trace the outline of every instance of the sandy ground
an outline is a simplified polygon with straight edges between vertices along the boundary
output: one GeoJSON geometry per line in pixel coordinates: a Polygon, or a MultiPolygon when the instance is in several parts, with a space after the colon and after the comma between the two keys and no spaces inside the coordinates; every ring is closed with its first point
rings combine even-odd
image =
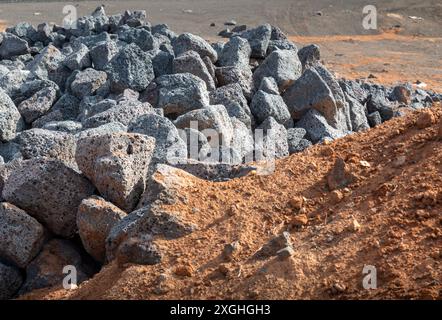
{"type": "Polygon", "coordinates": [[[253,175],[220,183],[204,181],[191,177],[184,178],[187,184],[182,186],[174,204],[164,205],[163,209],[177,214],[182,220],[197,226],[197,230],[182,238],[171,240],[157,238],[156,242],[164,254],[162,262],[156,266],[118,265],[114,263],[106,267],[92,279],[82,284],[77,290],[69,291],[58,288],[47,289],[34,292],[22,299],[442,299],[442,219],[440,214],[442,209],[442,108],[436,107],[431,111],[411,113],[404,117],[393,119],[369,131],[348,136],[326,145],[317,145],[302,153],[277,161],[275,172],[267,176],[253,175]],[[258,258],[255,253],[272,238],[289,229],[295,251],[292,257],[282,260],[275,257],[258,258]],[[352,175],[352,182],[340,191],[330,192],[328,178],[337,158],[345,162],[346,172],[352,175]],[[368,290],[363,287],[363,269],[367,264],[376,268],[377,289],[368,290]],[[239,248],[229,261],[222,253],[225,245],[235,241],[239,242],[239,248]]]}

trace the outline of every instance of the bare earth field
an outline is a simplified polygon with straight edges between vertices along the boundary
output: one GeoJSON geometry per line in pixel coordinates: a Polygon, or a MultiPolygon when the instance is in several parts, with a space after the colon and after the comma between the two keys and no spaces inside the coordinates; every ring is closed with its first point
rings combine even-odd
{"type": "Polygon", "coordinates": [[[349,78],[366,78],[374,75],[373,81],[389,84],[421,81],[428,85],[426,89],[442,90],[442,31],[440,27],[442,19],[442,3],[436,0],[413,1],[409,0],[391,1],[370,1],[378,8],[378,30],[364,30],[362,26],[363,13],[362,9],[367,3],[363,0],[340,1],[314,0],[274,0],[270,1],[258,0],[179,0],[156,0],[151,1],[131,0],[127,1],[74,1],[70,2],[52,1],[0,1],[0,27],[23,21],[28,21],[34,24],[49,21],[60,24],[63,18],[62,9],[65,4],[75,4],[79,15],[87,14],[104,2],[109,14],[119,13],[128,9],[147,9],[149,19],[153,24],[165,23],[178,33],[191,32],[205,37],[213,41],[221,41],[216,33],[225,28],[223,22],[234,19],[238,24],[245,24],[252,26],[267,22],[278,26],[285,32],[292,36],[292,40],[300,46],[315,43],[321,46],[323,60],[328,67],[339,75],[349,78]],[[409,16],[423,18],[414,21],[409,16]],[[216,27],[209,27],[212,22],[216,23],[216,27]]]}

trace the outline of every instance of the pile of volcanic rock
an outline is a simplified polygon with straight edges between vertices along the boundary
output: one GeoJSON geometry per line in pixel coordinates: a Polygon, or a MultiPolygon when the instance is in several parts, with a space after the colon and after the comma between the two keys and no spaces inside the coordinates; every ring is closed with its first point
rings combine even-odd
{"type": "Polygon", "coordinates": [[[20,23],[0,35],[0,299],[12,298],[39,288],[62,285],[65,266],[75,266],[79,283],[89,278],[105,264],[117,259],[119,263],[157,264],[164,254],[155,240],[180,238],[198,228],[178,213],[165,211],[160,204],[180,202],[179,189],[193,180],[185,177],[191,174],[205,179],[222,180],[247,174],[254,166],[243,162],[256,152],[266,153],[266,142],[272,142],[274,155],[279,158],[303,150],[314,144],[370,128],[401,114],[404,108],[423,109],[442,96],[403,85],[391,88],[354,81],[338,80],[321,64],[319,47],[312,45],[299,49],[276,27],[264,25],[232,34],[227,43],[210,43],[191,33],[177,35],[164,24],[151,26],[143,10],[108,16],[100,6],[89,16],[79,18],[74,29],[44,23],[35,28],[27,23],[20,23]],[[257,128],[263,133],[263,142],[255,143],[257,128]]]}

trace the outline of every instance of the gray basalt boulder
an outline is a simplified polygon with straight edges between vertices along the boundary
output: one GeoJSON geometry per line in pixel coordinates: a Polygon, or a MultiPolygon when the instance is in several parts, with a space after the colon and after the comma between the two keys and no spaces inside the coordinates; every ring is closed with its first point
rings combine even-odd
{"type": "Polygon", "coordinates": [[[247,40],[243,38],[239,37],[233,37],[225,44],[219,56],[218,65],[222,67],[231,66],[248,66],[250,58],[251,52],[251,48],[247,40]]]}
{"type": "Polygon", "coordinates": [[[268,24],[264,24],[256,28],[245,31],[239,35],[249,41],[251,49],[251,57],[256,58],[265,58],[270,40],[272,31],[272,27],[268,24]]]}
{"type": "Polygon", "coordinates": [[[203,108],[209,104],[209,97],[205,82],[201,79],[189,73],[184,73],[180,74],[166,75],[157,78],[142,95],[140,99],[142,101],[148,101],[156,108],[162,108],[165,115],[178,116],[192,110],[203,108]]]}
{"type": "Polygon", "coordinates": [[[105,70],[111,83],[112,92],[121,92],[125,89],[129,88],[138,91],[142,91],[147,88],[149,84],[155,77],[150,55],[143,51],[135,44],[130,44],[120,49],[120,50],[112,59],[106,67],[105,70]]]}
{"type": "Polygon", "coordinates": [[[27,214],[26,212],[11,204],[3,201],[0,205],[0,258],[14,264],[15,265],[20,268],[25,268],[28,264],[38,253],[43,245],[44,237],[44,228],[38,221],[27,214]]]}
{"type": "Polygon", "coordinates": [[[279,123],[283,125],[287,128],[293,127],[293,121],[291,117],[290,113],[283,99],[280,95],[270,94],[260,90],[254,95],[250,108],[252,113],[259,124],[265,121],[268,117],[272,117],[279,123]]]}
{"type": "Polygon", "coordinates": [[[8,59],[17,56],[23,55],[29,53],[29,47],[27,41],[20,38],[8,32],[4,32],[1,36],[0,47],[0,59],[8,59]]]}
{"type": "Polygon", "coordinates": [[[93,136],[79,140],[77,144],[76,159],[78,165],[80,169],[93,183],[104,198],[115,204],[126,212],[132,211],[138,202],[141,195],[144,191],[148,169],[154,151],[155,143],[155,139],[140,134],[119,132],[97,136],[93,136]]]}
{"type": "Polygon", "coordinates": [[[24,159],[45,158],[57,159],[74,168],[76,167],[75,160],[76,141],[73,135],[68,133],[53,131],[45,129],[36,128],[34,129],[26,130],[21,133],[18,139],[21,153],[24,159]]]}
{"type": "Polygon", "coordinates": [[[11,140],[15,138],[18,131],[21,131],[24,127],[24,122],[21,115],[16,107],[14,103],[10,98],[4,91],[0,89],[0,141],[7,141],[11,140]]]}
{"type": "Polygon", "coordinates": [[[77,278],[77,285],[90,278],[93,274],[95,270],[91,262],[84,258],[81,249],[72,242],[67,240],[57,239],[53,239],[45,244],[41,252],[26,268],[26,279],[23,285],[20,289],[19,294],[24,294],[39,289],[56,286],[61,289],[63,282],[67,275],[66,271],[72,274],[72,269],[64,269],[68,266],[75,267],[77,278]]]}
{"type": "Polygon", "coordinates": [[[277,50],[272,52],[256,70],[253,75],[253,79],[256,87],[259,87],[264,77],[272,77],[277,83],[280,92],[284,92],[291,84],[301,76],[302,72],[302,66],[297,54],[296,51],[290,50],[277,50]]]}
{"type": "Polygon", "coordinates": [[[21,286],[23,282],[23,277],[19,269],[13,266],[5,264],[0,261],[0,300],[5,300],[13,298],[21,286]]]}
{"type": "Polygon", "coordinates": [[[110,231],[120,220],[126,216],[126,213],[111,203],[98,196],[93,196],[82,201],[78,209],[77,218],[77,224],[81,240],[86,251],[97,261],[102,263],[105,262],[106,251],[105,251],[106,239],[110,231]]]}
{"type": "Polygon", "coordinates": [[[237,83],[230,84],[220,87],[213,91],[209,93],[210,100],[210,104],[215,105],[224,105],[228,113],[229,117],[233,118],[234,117],[238,119],[242,122],[249,128],[251,128],[253,121],[250,109],[247,103],[247,100],[244,95],[241,86],[237,83]]]}
{"type": "Polygon", "coordinates": [[[128,132],[132,132],[137,133],[155,138],[155,149],[153,155],[151,167],[153,167],[158,163],[164,163],[175,162],[176,159],[185,158],[187,153],[186,143],[181,138],[177,129],[170,120],[158,114],[153,113],[144,115],[131,122],[128,128],[128,132]]]}
{"type": "Polygon", "coordinates": [[[189,33],[183,33],[176,38],[172,43],[175,53],[178,56],[183,53],[191,50],[196,52],[203,58],[207,56],[214,64],[218,59],[217,52],[213,49],[209,43],[200,37],[189,33]]]}
{"type": "Polygon", "coordinates": [[[211,91],[215,89],[215,83],[213,78],[210,74],[205,64],[199,55],[194,51],[188,51],[176,57],[173,61],[173,73],[189,73],[194,75],[202,79],[206,84],[207,90],[211,91]]]}
{"type": "Polygon", "coordinates": [[[76,229],[76,213],[78,206],[84,198],[86,198],[93,194],[94,188],[92,184],[82,175],[68,167],[58,160],[44,159],[36,159],[28,160],[21,163],[19,167],[12,171],[5,183],[3,190],[3,198],[7,201],[27,211],[27,213],[35,218],[51,231],[57,235],[68,238],[74,236],[76,229]]]}
{"type": "Polygon", "coordinates": [[[76,74],[70,86],[72,93],[77,97],[81,99],[86,96],[90,96],[96,93],[96,91],[102,87],[106,82],[107,78],[107,74],[105,72],[96,70],[91,68],[89,68],[76,74]]]}

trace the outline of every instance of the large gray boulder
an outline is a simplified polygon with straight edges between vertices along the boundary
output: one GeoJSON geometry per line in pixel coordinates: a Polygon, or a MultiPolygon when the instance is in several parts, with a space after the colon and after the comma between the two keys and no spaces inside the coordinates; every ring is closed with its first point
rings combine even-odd
{"type": "Polygon", "coordinates": [[[218,59],[217,52],[213,49],[209,43],[200,37],[189,33],[183,33],[175,39],[172,43],[176,56],[178,56],[183,53],[189,51],[195,51],[203,58],[207,56],[214,64],[218,59]]]}
{"type": "Polygon", "coordinates": [[[346,93],[345,92],[345,97],[347,102],[349,106],[349,110],[350,114],[352,131],[357,132],[365,130],[370,128],[366,114],[366,107],[359,102],[356,98],[354,98],[346,93]]]}
{"type": "Polygon", "coordinates": [[[137,45],[144,51],[148,51],[158,49],[159,45],[158,39],[152,35],[149,31],[143,28],[134,28],[124,25],[119,28],[118,33],[118,39],[125,42],[129,44],[133,43],[137,45]]]}
{"type": "Polygon", "coordinates": [[[314,44],[312,44],[302,48],[298,51],[298,55],[303,67],[303,69],[313,66],[319,62],[321,57],[320,54],[320,47],[314,44]]]}
{"type": "Polygon", "coordinates": [[[277,50],[272,52],[256,70],[253,75],[255,87],[259,87],[264,77],[272,77],[277,82],[280,92],[284,92],[291,84],[301,76],[302,72],[302,66],[297,54],[296,51],[288,50],[277,50]]]}
{"type": "Polygon", "coordinates": [[[271,26],[269,24],[265,24],[253,29],[248,30],[240,34],[241,37],[246,39],[249,43],[251,48],[251,58],[265,58],[270,40],[271,36],[272,30],[271,26]]]}
{"type": "Polygon", "coordinates": [[[25,161],[16,169],[12,171],[4,185],[3,194],[3,198],[7,201],[25,210],[55,234],[64,237],[73,237],[76,231],[76,213],[78,206],[83,199],[91,195],[94,191],[93,185],[82,175],[57,160],[43,159],[37,159],[39,158],[25,161]]]}
{"type": "Polygon", "coordinates": [[[74,51],[64,59],[63,64],[71,70],[82,70],[86,68],[92,67],[92,63],[89,52],[89,48],[85,45],[81,43],[78,46],[73,48],[74,51]]]}
{"type": "Polygon", "coordinates": [[[255,142],[256,150],[264,157],[268,159],[272,159],[285,157],[289,155],[289,149],[287,137],[287,131],[285,127],[277,122],[273,117],[269,117],[263,122],[258,126],[256,130],[261,130],[262,134],[261,135],[262,139],[257,139],[255,130],[255,142]]]}
{"type": "Polygon", "coordinates": [[[215,89],[215,83],[213,78],[210,74],[205,64],[197,52],[193,51],[188,51],[176,57],[173,61],[173,73],[189,73],[194,75],[202,79],[206,84],[207,90],[211,91],[215,89]]]}
{"type": "Polygon", "coordinates": [[[20,103],[17,107],[20,113],[23,117],[26,123],[30,124],[40,117],[47,113],[55,102],[57,98],[57,92],[55,88],[51,87],[47,87],[40,90],[34,94],[28,99],[20,103]]]}
{"type": "Polygon", "coordinates": [[[304,115],[295,125],[296,127],[303,128],[307,131],[307,139],[314,143],[320,142],[327,138],[332,140],[343,137],[345,133],[336,129],[329,124],[325,118],[320,112],[315,109],[310,109],[304,115]]]}
{"type": "Polygon", "coordinates": [[[211,137],[210,143],[212,147],[229,146],[233,137],[233,129],[231,121],[225,107],[221,105],[212,105],[205,108],[191,111],[177,118],[174,123],[178,129],[192,128],[202,132],[211,137]]]}
{"type": "Polygon", "coordinates": [[[135,100],[131,101],[123,101],[119,103],[119,104],[104,111],[96,114],[83,120],[82,123],[84,128],[96,128],[105,124],[113,122],[120,122],[121,124],[126,126],[134,120],[145,114],[153,113],[153,107],[148,103],[142,103],[138,101],[135,100]]]}
{"type": "Polygon", "coordinates": [[[82,201],[78,209],[77,218],[77,224],[81,240],[86,251],[97,261],[102,263],[105,262],[106,253],[105,248],[105,241],[111,230],[120,220],[126,216],[126,213],[111,203],[98,196],[93,196],[82,201]]]}
{"type": "Polygon", "coordinates": [[[35,120],[32,124],[33,127],[39,128],[43,127],[46,123],[56,121],[73,120],[77,120],[78,115],[79,111],[80,100],[76,97],[70,94],[63,94],[57,101],[46,114],[35,120]]]}
{"type": "Polygon", "coordinates": [[[250,128],[246,126],[243,122],[238,119],[234,117],[231,119],[233,131],[233,136],[231,144],[231,147],[238,152],[239,157],[242,159],[247,156],[249,156],[253,153],[254,147],[254,142],[253,133],[250,128]]]}
{"type": "Polygon", "coordinates": [[[326,82],[321,77],[315,69],[307,69],[300,78],[293,83],[286,91],[283,95],[283,98],[294,120],[295,119],[300,119],[308,111],[313,108],[319,111],[327,118],[333,118],[337,111],[336,103],[332,93],[326,82]]]}
{"type": "Polygon", "coordinates": [[[9,262],[21,268],[25,268],[31,260],[35,257],[42,247],[44,239],[44,228],[39,222],[30,216],[24,211],[11,204],[3,201],[0,205],[0,258],[9,262]]]}
{"type": "Polygon", "coordinates": [[[0,35],[0,59],[8,59],[17,56],[23,55],[29,53],[29,47],[27,41],[20,38],[10,33],[6,32],[0,35]]]}
{"type": "Polygon", "coordinates": [[[111,87],[114,92],[122,92],[124,89],[129,88],[138,91],[142,91],[147,88],[149,84],[155,77],[150,55],[143,51],[135,44],[130,44],[120,49],[120,51],[114,56],[105,69],[111,83],[111,87]]]}
{"type": "Polygon", "coordinates": [[[0,301],[9,299],[14,297],[17,292],[21,286],[23,282],[23,278],[19,269],[13,266],[8,265],[0,262],[0,301]]]}
{"type": "Polygon", "coordinates": [[[7,141],[11,140],[15,138],[17,132],[22,130],[24,126],[23,120],[19,112],[14,103],[10,98],[4,91],[0,89],[0,141],[7,141]]]}
{"type": "Polygon", "coordinates": [[[98,70],[103,71],[107,65],[118,52],[118,48],[117,44],[113,41],[103,41],[96,44],[89,52],[90,58],[92,62],[94,69],[98,70]]]}
{"type": "Polygon", "coordinates": [[[37,128],[24,131],[20,134],[18,141],[21,153],[24,159],[40,158],[46,158],[57,159],[63,162],[67,165],[75,168],[75,157],[76,141],[73,135],[66,133],[37,128]]]}
{"type": "Polygon", "coordinates": [[[243,38],[239,37],[233,37],[225,44],[222,50],[218,60],[218,65],[222,67],[231,66],[236,66],[240,67],[249,65],[249,63],[251,52],[251,48],[247,40],[243,38]]]}
{"type": "Polygon", "coordinates": [[[162,108],[165,115],[178,116],[192,110],[199,109],[209,105],[209,97],[205,82],[201,79],[189,73],[181,73],[183,74],[164,75],[156,79],[142,95],[141,101],[148,101],[156,108],[162,108]]]}
{"type": "Polygon", "coordinates": [[[162,116],[153,113],[144,115],[131,122],[128,128],[128,132],[132,132],[141,134],[155,138],[155,148],[152,160],[152,166],[154,166],[158,163],[172,163],[176,161],[176,159],[185,158],[187,153],[186,144],[181,138],[177,129],[170,120],[162,116]]]}
{"type": "Polygon", "coordinates": [[[96,70],[91,68],[89,68],[77,73],[74,78],[70,86],[72,93],[77,97],[81,99],[86,96],[90,96],[96,93],[97,90],[105,84],[107,79],[107,75],[105,72],[96,70]]]}
{"type": "Polygon", "coordinates": [[[228,113],[231,118],[235,117],[245,124],[249,128],[251,128],[253,121],[250,109],[247,103],[247,100],[244,95],[241,87],[239,83],[234,83],[220,87],[213,91],[209,93],[210,101],[210,105],[224,105],[228,113]]]}
{"type": "Polygon", "coordinates": [[[279,123],[283,125],[287,128],[293,127],[293,121],[291,117],[290,113],[283,99],[280,95],[270,94],[263,91],[259,90],[254,96],[251,103],[250,109],[256,120],[258,124],[262,123],[269,117],[271,117],[279,123]]]}
{"type": "Polygon", "coordinates": [[[103,197],[127,212],[132,211],[138,202],[141,195],[144,191],[148,169],[154,151],[155,143],[155,139],[140,134],[119,132],[98,136],[94,136],[83,139],[77,142],[76,160],[80,169],[93,183],[103,197]]]}
{"type": "Polygon", "coordinates": [[[227,67],[221,67],[216,69],[216,76],[219,88],[220,87],[231,84],[238,83],[243,91],[244,96],[249,100],[252,98],[254,90],[253,74],[249,66],[242,67],[232,66],[227,67]]]}

